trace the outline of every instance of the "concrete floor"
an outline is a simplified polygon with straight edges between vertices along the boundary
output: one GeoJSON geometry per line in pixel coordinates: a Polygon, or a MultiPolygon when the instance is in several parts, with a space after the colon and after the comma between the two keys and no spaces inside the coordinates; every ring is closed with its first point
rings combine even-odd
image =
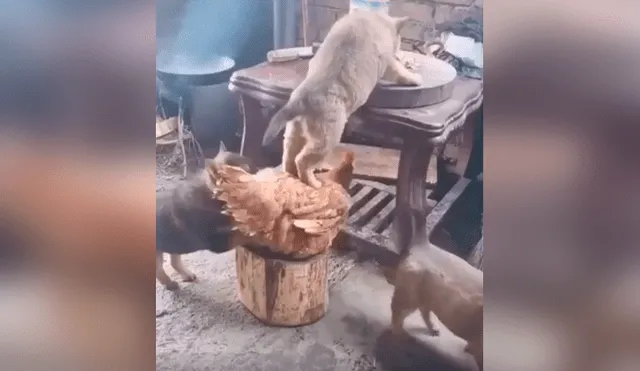
{"type": "MultiPolygon", "coordinates": [[[[386,330],[390,317],[389,306],[392,288],[371,263],[355,263],[350,257],[332,257],[330,282],[330,304],[328,314],[315,324],[300,328],[275,328],[265,326],[248,313],[237,299],[234,252],[217,255],[207,252],[200,252],[185,257],[185,263],[199,276],[199,283],[181,283],[181,290],[172,293],[159,286],[156,287],[157,308],[156,333],[157,370],[243,370],[303,371],[312,370],[454,370],[473,369],[471,358],[462,353],[463,341],[454,337],[444,327],[440,338],[430,338],[423,333],[427,330],[417,312],[407,320],[407,327],[421,342],[393,339],[386,330]]],[[[167,267],[168,274],[172,274],[171,268],[167,267]]]]}
{"type": "MultiPolygon", "coordinates": [[[[184,257],[184,262],[200,278],[198,283],[181,283],[180,291],[170,292],[156,285],[156,367],[158,371],[193,370],[250,371],[254,370],[275,371],[361,371],[380,370],[407,371],[430,370],[437,371],[476,370],[473,359],[462,351],[463,341],[455,337],[442,326],[441,336],[435,339],[425,335],[426,328],[417,311],[407,319],[406,326],[414,336],[413,340],[393,339],[387,331],[390,320],[390,300],[393,290],[371,262],[357,263],[349,256],[332,256],[329,272],[330,298],[329,310],[325,317],[315,324],[299,328],[275,328],[264,325],[247,312],[237,298],[234,251],[218,255],[208,252],[198,252],[184,257]]],[[[163,156],[158,156],[156,190],[170,189],[178,178],[175,168],[163,166],[166,162],[163,156]]],[[[166,264],[167,273],[178,280],[170,265],[166,264]]],[[[374,165],[377,173],[381,167],[374,165]]]]}

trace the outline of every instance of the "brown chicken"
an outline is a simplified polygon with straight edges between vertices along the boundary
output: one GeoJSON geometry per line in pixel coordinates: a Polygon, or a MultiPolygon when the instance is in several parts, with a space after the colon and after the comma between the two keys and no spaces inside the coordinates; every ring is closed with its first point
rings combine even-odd
{"type": "Polygon", "coordinates": [[[250,238],[252,242],[266,246],[271,251],[284,257],[303,259],[320,253],[328,249],[342,227],[347,222],[350,200],[347,191],[352,177],[354,156],[352,152],[346,152],[340,165],[321,175],[322,187],[315,189],[303,183],[297,178],[280,170],[270,168],[262,170],[255,174],[250,174],[240,168],[221,164],[211,164],[208,168],[210,186],[218,199],[226,203],[226,211],[233,219],[238,230],[250,238]]]}

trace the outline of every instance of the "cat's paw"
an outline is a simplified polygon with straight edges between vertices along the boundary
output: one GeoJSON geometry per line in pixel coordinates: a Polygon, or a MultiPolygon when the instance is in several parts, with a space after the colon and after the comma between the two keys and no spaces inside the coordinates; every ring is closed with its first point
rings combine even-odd
{"type": "Polygon", "coordinates": [[[175,291],[179,289],[179,285],[177,282],[173,281],[170,281],[164,285],[167,290],[171,291],[175,291]]]}
{"type": "Polygon", "coordinates": [[[194,273],[190,272],[185,272],[187,273],[181,274],[181,276],[184,282],[193,282],[197,281],[197,277],[194,273]]]}
{"type": "Polygon", "coordinates": [[[322,184],[319,180],[314,177],[309,177],[308,182],[308,184],[312,187],[316,189],[319,189],[322,185],[322,184]]]}
{"type": "Polygon", "coordinates": [[[428,329],[428,334],[433,337],[436,337],[440,335],[440,330],[435,328],[430,328],[432,329],[428,329]]]}
{"type": "Polygon", "coordinates": [[[283,168],[285,172],[295,177],[298,177],[298,171],[296,166],[294,162],[284,162],[283,164],[283,168]]]}
{"type": "Polygon", "coordinates": [[[424,81],[422,75],[413,73],[407,81],[410,85],[416,86],[420,86],[422,85],[424,81]]]}

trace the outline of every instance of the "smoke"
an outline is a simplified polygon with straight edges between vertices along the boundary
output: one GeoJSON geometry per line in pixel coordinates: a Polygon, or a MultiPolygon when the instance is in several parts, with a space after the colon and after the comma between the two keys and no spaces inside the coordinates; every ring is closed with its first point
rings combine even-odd
{"type": "Polygon", "coordinates": [[[254,22],[259,16],[260,6],[255,6],[267,0],[242,1],[238,0],[192,0],[188,2],[179,32],[166,51],[172,55],[189,55],[194,61],[203,62],[210,60],[214,56],[228,56],[232,58],[237,58],[250,39],[254,22]]]}

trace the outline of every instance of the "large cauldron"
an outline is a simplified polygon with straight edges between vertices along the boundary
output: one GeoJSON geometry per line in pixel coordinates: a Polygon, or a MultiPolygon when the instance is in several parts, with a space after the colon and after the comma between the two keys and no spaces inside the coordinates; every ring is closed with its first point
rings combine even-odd
{"type": "Polygon", "coordinates": [[[216,56],[202,60],[196,60],[186,55],[174,55],[168,52],[161,52],[156,59],[156,69],[158,78],[166,85],[175,86],[208,86],[226,82],[230,77],[235,66],[235,61],[229,57],[221,56],[216,56]]]}

